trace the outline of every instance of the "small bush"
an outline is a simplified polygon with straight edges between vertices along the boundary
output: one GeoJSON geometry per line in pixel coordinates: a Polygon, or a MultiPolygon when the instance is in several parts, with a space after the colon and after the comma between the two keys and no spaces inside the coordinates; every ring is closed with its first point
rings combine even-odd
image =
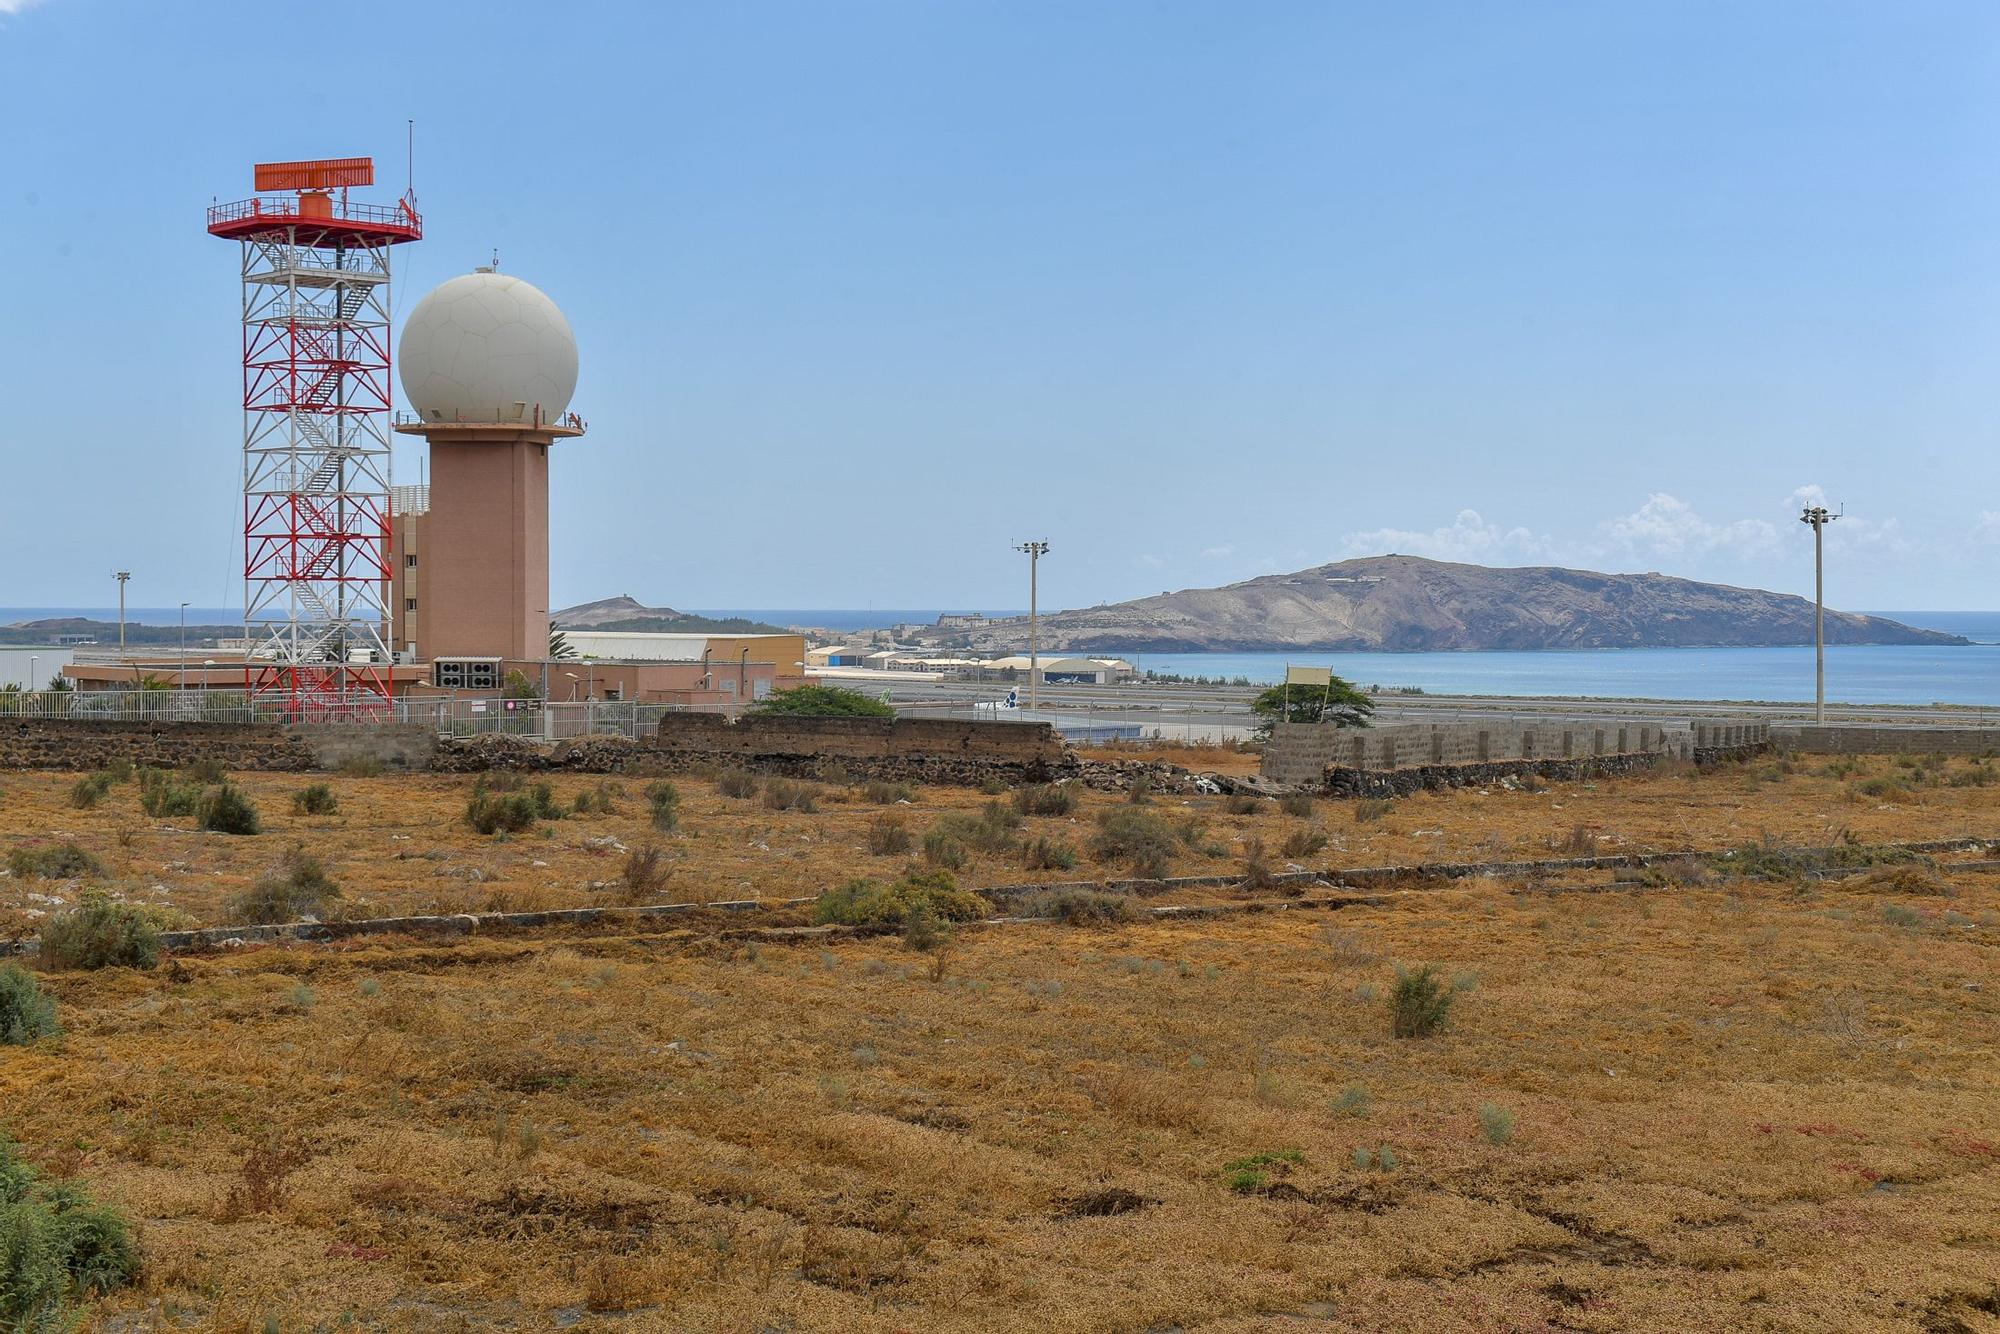
{"type": "Polygon", "coordinates": [[[995,797],[1005,794],[1009,791],[1010,785],[1002,778],[995,776],[984,779],[978,786],[981,793],[990,797],[995,797]]]}
{"type": "Polygon", "coordinates": [[[13,1142],[0,1135],[0,1326],[27,1334],[51,1334],[76,1327],[81,1318],[69,1305],[74,1299],[98,1296],[129,1283],[139,1271],[139,1254],[124,1217],[114,1209],[93,1202],[85,1191],[71,1183],[42,1184],[33,1168],[21,1160],[13,1142]]]}
{"type": "Polygon", "coordinates": [[[383,770],[382,761],[374,755],[354,754],[343,758],[337,766],[338,772],[344,776],[356,778],[371,778],[380,776],[383,770]]]}
{"type": "Polygon", "coordinates": [[[759,789],[759,782],[756,776],[747,770],[739,768],[731,768],[722,770],[715,781],[719,794],[730,798],[745,799],[756,796],[759,789]]]}
{"type": "Polygon", "coordinates": [[[979,894],[959,887],[948,869],[925,872],[913,871],[891,885],[861,878],[822,893],[813,906],[815,924],[906,927],[914,913],[921,913],[940,923],[974,920],[989,915],[993,909],[979,894]]]}
{"type": "Polygon", "coordinates": [[[1572,858],[1596,857],[1601,850],[1599,837],[1585,826],[1580,824],[1573,827],[1565,839],[1553,843],[1552,849],[1572,858]]]}
{"type": "Polygon", "coordinates": [[[932,826],[933,831],[944,831],[969,848],[996,855],[1009,854],[1015,850],[1019,841],[1016,833],[1022,822],[1022,816],[1006,805],[996,800],[987,802],[977,814],[954,813],[941,816],[932,826]]]}
{"type": "Polygon", "coordinates": [[[1358,824],[1378,821],[1387,816],[1393,809],[1393,801],[1386,798],[1365,798],[1356,802],[1353,809],[1354,822],[1358,824]]]}
{"type": "Polygon", "coordinates": [[[532,797],[525,793],[517,792],[503,794],[481,791],[476,787],[468,802],[464,817],[467,824],[482,835],[522,832],[536,823],[536,808],[532,797]]]}
{"type": "Polygon", "coordinates": [[[1099,817],[1099,828],[1091,843],[1091,854],[1099,862],[1124,862],[1139,879],[1160,879],[1166,877],[1182,842],[1171,826],[1157,816],[1143,810],[1125,809],[1104,812],[1099,817]]]}
{"type": "Polygon", "coordinates": [[[916,793],[914,788],[908,784],[881,780],[873,780],[863,785],[861,792],[866,801],[879,805],[892,805],[914,801],[916,793]]]}
{"type": "Polygon", "coordinates": [[[227,778],[227,772],[221,761],[213,758],[203,758],[185,766],[185,772],[189,780],[197,785],[211,785],[223,783],[227,778]]]}
{"type": "Polygon", "coordinates": [[[1366,1086],[1357,1084],[1345,1087],[1329,1108],[1334,1116],[1348,1118],[1365,1118],[1369,1113],[1371,1106],[1371,1095],[1366,1086]]]}
{"type": "Polygon", "coordinates": [[[970,854],[961,838],[951,829],[939,824],[926,831],[923,838],[923,856],[926,863],[950,871],[962,870],[970,859],[970,854]]]}
{"type": "Polygon", "coordinates": [[[112,787],[113,779],[109,773],[97,772],[78,779],[70,790],[70,804],[74,809],[85,810],[95,808],[112,787]]]}
{"type": "Polygon", "coordinates": [[[1227,797],[1222,808],[1227,814],[1244,816],[1257,814],[1265,805],[1265,799],[1255,794],[1239,793],[1227,797]]]}
{"type": "Polygon", "coordinates": [[[1301,826],[1289,831],[1279,848],[1281,855],[1290,860],[1297,861],[1317,856],[1328,846],[1329,838],[1324,832],[1312,826],[1301,826]]]}
{"type": "Polygon", "coordinates": [[[1245,890],[1258,891],[1270,888],[1274,883],[1273,873],[1269,864],[1265,846],[1261,838],[1252,836],[1245,840],[1243,854],[1243,872],[1240,884],[1245,890]]]}
{"type": "Polygon", "coordinates": [[[664,891],[672,876],[672,869],[662,849],[653,845],[645,845],[634,849],[629,853],[622,869],[620,883],[622,896],[627,903],[635,904],[643,903],[664,891]]]}
{"type": "Polygon", "coordinates": [[[1933,867],[1920,864],[1903,864],[1877,867],[1860,875],[1840,882],[1841,890],[1863,893],[1893,893],[1932,896],[1952,896],[1955,888],[1933,867]]]}
{"type": "Polygon", "coordinates": [[[149,913],[135,905],[115,902],[100,892],[86,893],[78,905],[48,917],[42,929],[40,958],[55,968],[92,969],[116,966],[150,969],[157,964],[160,950],[159,931],[149,913]]]}
{"type": "Polygon", "coordinates": [[[241,836],[261,834],[261,821],[254,805],[238,787],[225,781],[202,796],[197,813],[200,827],[205,831],[241,836]]]}
{"type": "Polygon", "coordinates": [[[1489,1102],[1479,1107],[1478,1118],[1482,1134],[1490,1144],[1505,1145],[1512,1137],[1516,1119],[1515,1112],[1489,1102]]]}
{"type": "Polygon", "coordinates": [[[796,811],[804,813],[812,813],[818,810],[818,789],[810,784],[781,777],[773,777],[764,784],[763,805],[768,809],[776,811],[796,811]]]}
{"type": "Polygon", "coordinates": [[[896,856],[908,854],[915,843],[903,817],[892,813],[883,813],[870,820],[866,833],[866,847],[870,853],[879,856],[896,856]]]}
{"type": "Polygon", "coordinates": [[[572,813],[576,815],[603,814],[608,815],[616,812],[614,785],[607,782],[600,782],[593,788],[587,788],[576,795],[572,803],[572,813]]]}
{"type": "Polygon", "coordinates": [[[1134,778],[1127,790],[1126,799],[1129,804],[1144,805],[1150,803],[1153,792],[1153,782],[1149,776],[1142,774],[1134,778]]]}
{"type": "Polygon", "coordinates": [[[1893,926],[1901,928],[1914,928],[1920,926],[1923,921],[1922,914],[1904,905],[1892,903],[1883,905],[1882,914],[1884,921],[1893,926]]]}
{"type": "Polygon", "coordinates": [[[547,781],[538,781],[525,788],[526,794],[532,802],[536,818],[544,820],[554,820],[566,818],[567,812],[555,795],[551,783],[547,781]]]}
{"type": "Polygon", "coordinates": [[[61,880],[103,876],[106,870],[97,858],[71,840],[51,847],[28,847],[11,849],[8,855],[8,867],[14,875],[25,878],[31,876],[48,880],[61,880]]]}
{"type": "Polygon", "coordinates": [[[679,817],[680,794],[672,782],[658,781],[648,785],[645,791],[652,827],[661,832],[671,832],[678,827],[679,817]]]}
{"type": "Polygon", "coordinates": [[[250,889],[227,899],[224,910],[232,923],[275,924],[322,916],[325,909],[341,900],[342,893],[319,859],[306,852],[301,845],[293,845],[273,871],[258,880],[250,889]]]}
{"type": "Polygon", "coordinates": [[[1433,966],[1427,965],[1408,971],[1399,965],[1390,998],[1392,1033],[1397,1038],[1429,1038],[1445,1026],[1456,993],[1441,980],[1433,966]]]}
{"type": "Polygon", "coordinates": [[[183,782],[173,772],[155,769],[146,769],[139,772],[141,808],[149,817],[162,818],[195,815],[200,801],[202,791],[198,785],[183,782]]]}
{"type": "Polygon", "coordinates": [[[1285,815],[1301,819],[1310,819],[1314,813],[1314,802],[1311,792],[1293,792],[1280,798],[1280,808],[1285,815]]]}
{"type": "Polygon", "coordinates": [[[1012,794],[1013,809],[1022,816],[1068,816],[1075,810],[1078,800],[1075,788],[1067,784],[1030,784],[1017,789],[1012,794]]]}
{"type": "Polygon", "coordinates": [[[1076,849],[1065,840],[1037,837],[1024,846],[1024,867],[1029,870],[1074,870],[1078,860],[1076,849]]]}
{"type": "Polygon", "coordinates": [[[1273,1174],[1286,1175],[1292,1166],[1303,1164],[1304,1156],[1301,1151],[1293,1149],[1258,1152],[1228,1163],[1224,1165],[1225,1179],[1230,1189],[1238,1193],[1254,1193],[1268,1185],[1273,1174]]]}
{"type": "Polygon", "coordinates": [[[0,964],[0,1045],[26,1045],[35,1041],[60,1035],[55,1000],[42,992],[34,975],[14,962],[0,964]]]}
{"type": "Polygon", "coordinates": [[[1082,889],[1063,888],[1040,891],[1022,898],[1016,909],[1016,915],[1024,918],[1055,919],[1074,926],[1096,926],[1117,924],[1133,920],[1134,913],[1129,896],[1082,889]]]}
{"type": "Polygon", "coordinates": [[[339,805],[337,797],[329,785],[325,783],[313,783],[294,793],[291,800],[294,814],[310,816],[323,816],[337,814],[339,805]]]}

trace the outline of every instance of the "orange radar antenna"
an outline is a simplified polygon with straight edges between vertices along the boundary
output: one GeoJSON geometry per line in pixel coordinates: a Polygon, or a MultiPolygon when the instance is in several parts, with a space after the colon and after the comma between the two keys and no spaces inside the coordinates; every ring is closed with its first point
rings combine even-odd
{"type": "Polygon", "coordinates": [[[310,160],[255,164],[255,187],[256,191],[324,191],[373,183],[374,175],[372,157],[310,160]]]}

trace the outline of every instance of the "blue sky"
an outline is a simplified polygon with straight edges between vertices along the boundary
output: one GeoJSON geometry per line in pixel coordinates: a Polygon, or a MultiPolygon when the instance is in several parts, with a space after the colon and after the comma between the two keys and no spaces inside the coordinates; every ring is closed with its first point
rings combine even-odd
{"type": "Polygon", "coordinates": [[[2000,313],[2000,7],[1982,3],[1035,4],[355,4],[345,7],[0,0],[0,393],[11,408],[0,430],[0,605],[108,604],[114,566],[133,568],[135,604],[230,604],[240,598],[235,254],[202,230],[208,200],[246,196],[254,160],[373,153],[390,198],[401,185],[405,118],[414,116],[426,240],[403,251],[400,306],[489,254],[562,304],[580,338],[586,440],[557,448],[551,533],[557,603],[621,593],[679,606],[1020,606],[1026,574],[1010,543],[1045,537],[1044,605],[1085,605],[1392,549],[1495,564],[1564,563],[1810,591],[1810,542],[1796,504],[1813,493],[1849,509],[1829,535],[1829,600],[1848,606],[1992,607],[2000,528],[1994,425],[2000,313]]]}

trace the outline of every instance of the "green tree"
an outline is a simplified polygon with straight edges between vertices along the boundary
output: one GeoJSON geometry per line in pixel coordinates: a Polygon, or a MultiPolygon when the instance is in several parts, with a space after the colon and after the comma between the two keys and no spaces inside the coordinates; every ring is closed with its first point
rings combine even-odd
{"type": "Polygon", "coordinates": [[[822,685],[804,685],[774,693],[751,706],[751,713],[793,716],[894,718],[897,714],[891,705],[854,689],[822,685]]]}
{"type": "Polygon", "coordinates": [[[552,623],[549,630],[548,655],[552,660],[570,660],[577,656],[576,651],[568,642],[565,632],[559,627],[552,623]]]}
{"type": "Polygon", "coordinates": [[[1256,735],[1267,739],[1274,723],[1281,720],[1304,723],[1325,723],[1340,727],[1369,727],[1375,707],[1367,695],[1345,679],[1334,676],[1329,687],[1299,685],[1270,687],[1254,698],[1251,704],[1252,711],[1260,720],[1256,735]]]}

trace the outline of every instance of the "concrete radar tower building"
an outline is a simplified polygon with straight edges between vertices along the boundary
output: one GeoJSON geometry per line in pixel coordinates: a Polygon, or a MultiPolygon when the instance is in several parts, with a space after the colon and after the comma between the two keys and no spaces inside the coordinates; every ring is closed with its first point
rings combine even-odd
{"type": "Polygon", "coordinates": [[[555,440],[583,435],[585,423],[569,409],[578,373],[577,349],[569,323],[551,299],[529,283],[484,267],[437,286],[410,313],[399,343],[400,377],[411,411],[394,430],[425,437],[431,450],[428,487],[398,489],[395,564],[400,601],[393,609],[398,654],[432,661],[436,683],[475,689],[499,683],[500,664],[546,660],[549,636],[548,454],[555,440]]]}

